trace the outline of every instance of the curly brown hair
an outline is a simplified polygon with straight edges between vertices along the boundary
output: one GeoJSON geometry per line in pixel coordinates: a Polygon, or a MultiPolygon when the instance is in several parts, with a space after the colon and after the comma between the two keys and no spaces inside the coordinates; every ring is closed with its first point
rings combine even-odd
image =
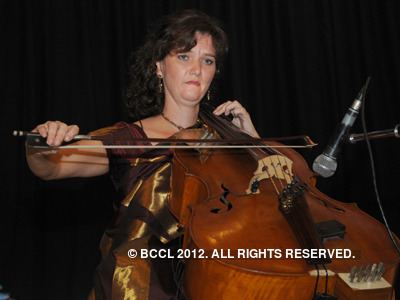
{"type": "Polygon", "coordinates": [[[159,80],[156,74],[156,62],[164,59],[171,51],[186,52],[196,46],[196,41],[195,36],[196,32],[210,34],[212,38],[216,53],[217,75],[222,66],[223,59],[228,50],[228,44],[226,34],[220,26],[218,21],[204,13],[196,10],[184,10],[165,17],[155,24],[148,34],[144,45],[135,52],[133,58],[133,63],[129,69],[129,80],[127,88],[126,102],[130,115],[136,120],[158,114],[162,111],[164,104],[164,94],[159,92],[159,80]]]}

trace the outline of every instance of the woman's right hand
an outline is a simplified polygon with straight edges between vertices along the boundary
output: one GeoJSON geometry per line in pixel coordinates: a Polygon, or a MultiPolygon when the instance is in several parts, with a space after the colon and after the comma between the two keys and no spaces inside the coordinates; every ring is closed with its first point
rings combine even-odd
{"type": "MultiPolygon", "coordinates": [[[[93,140],[82,140],[74,142],[73,146],[99,146],[99,149],[88,149],[82,150],[78,148],[71,149],[37,148],[26,146],[26,156],[29,167],[35,175],[45,180],[57,179],[75,177],[89,177],[102,175],[108,172],[109,163],[106,150],[100,147],[103,145],[101,141],[93,140]]],[[[64,142],[70,142],[79,132],[79,127],[76,125],[68,125],[59,121],[48,121],[35,127],[32,131],[40,134],[46,141],[49,146],[55,147],[59,146],[64,142]]]]}
{"type": "Polygon", "coordinates": [[[46,123],[40,124],[33,129],[32,132],[38,132],[42,137],[46,138],[46,141],[49,146],[59,146],[64,142],[68,142],[72,140],[79,132],[79,127],[76,125],[68,125],[62,122],[58,121],[47,121],[46,123]]]}

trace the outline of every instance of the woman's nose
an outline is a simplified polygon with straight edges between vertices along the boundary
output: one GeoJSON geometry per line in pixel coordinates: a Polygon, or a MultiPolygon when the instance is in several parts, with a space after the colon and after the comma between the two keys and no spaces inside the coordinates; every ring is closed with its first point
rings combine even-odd
{"type": "Polygon", "coordinates": [[[201,65],[199,61],[195,60],[194,60],[191,65],[190,68],[190,74],[193,75],[199,76],[201,73],[201,65]]]}

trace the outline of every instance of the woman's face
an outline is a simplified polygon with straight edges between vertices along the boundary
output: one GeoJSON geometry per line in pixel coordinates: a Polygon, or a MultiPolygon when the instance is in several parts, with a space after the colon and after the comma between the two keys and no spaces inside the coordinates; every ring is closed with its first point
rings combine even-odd
{"type": "Polygon", "coordinates": [[[207,92],[216,72],[216,52],[212,41],[212,37],[208,34],[196,33],[195,37],[197,42],[196,46],[191,49],[187,52],[172,52],[165,57],[162,61],[157,62],[157,75],[162,76],[163,80],[165,95],[165,101],[174,101],[182,105],[186,105],[190,106],[197,105],[207,92]]]}

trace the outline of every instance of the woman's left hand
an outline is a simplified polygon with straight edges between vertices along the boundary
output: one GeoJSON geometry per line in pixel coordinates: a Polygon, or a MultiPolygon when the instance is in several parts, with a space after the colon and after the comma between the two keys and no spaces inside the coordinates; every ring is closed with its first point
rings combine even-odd
{"type": "Polygon", "coordinates": [[[215,109],[213,113],[217,115],[225,114],[226,115],[232,115],[233,117],[232,123],[238,127],[243,131],[253,137],[258,138],[260,137],[255,128],[252,122],[249,114],[246,110],[238,101],[234,100],[235,101],[227,101],[220,105],[215,109]]]}

